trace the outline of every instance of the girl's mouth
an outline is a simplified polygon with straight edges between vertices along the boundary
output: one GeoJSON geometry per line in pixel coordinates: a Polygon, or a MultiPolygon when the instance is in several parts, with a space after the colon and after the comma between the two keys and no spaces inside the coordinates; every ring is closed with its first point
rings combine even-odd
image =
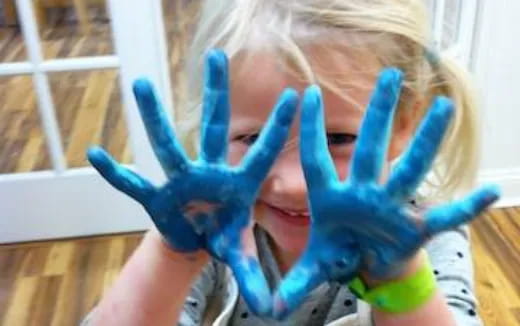
{"type": "Polygon", "coordinates": [[[274,206],[264,202],[265,206],[269,209],[273,216],[282,220],[287,223],[292,225],[303,226],[308,226],[310,223],[310,213],[307,211],[296,211],[274,206]]]}

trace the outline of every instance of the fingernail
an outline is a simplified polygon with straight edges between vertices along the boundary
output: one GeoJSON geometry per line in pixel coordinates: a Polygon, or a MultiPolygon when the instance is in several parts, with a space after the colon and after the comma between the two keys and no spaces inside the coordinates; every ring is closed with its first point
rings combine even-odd
{"type": "Polygon", "coordinates": [[[314,107],[316,107],[320,105],[321,99],[321,88],[317,85],[313,85],[309,86],[306,90],[304,95],[306,100],[314,107]]]}
{"type": "Polygon", "coordinates": [[[288,88],[283,91],[281,97],[282,107],[278,110],[278,114],[277,119],[281,125],[290,125],[294,117],[294,114],[297,108],[298,98],[298,93],[294,89],[288,88]]]}
{"type": "Polygon", "coordinates": [[[435,98],[435,102],[434,106],[437,112],[443,116],[450,119],[454,111],[454,105],[453,101],[449,98],[444,96],[438,96],[435,98]]]}
{"type": "Polygon", "coordinates": [[[403,72],[399,69],[395,67],[384,68],[380,75],[380,80],[385,87],[390,87],[395,90],[399,89],[401,86],[403,79],[403,72]]]}
{"type": "Polygon", "coordinates": [[[497,200],[501,197],[502,193],[501,189],[498,185],[494,184],[491,184],[486,186],[487,194],[487,200],[492,203],[493,202],[497,200]]]}
{"type": "Polygon", "coordinates": [[[226,54],[222,50],[216,49],[212,49],[207,54],[205,70],[205,75],[206,81],[210,87],[222,88],[227,86],[227,79],[228,67],[226,54]]]}
{"type": "Polygon", "coordinates": [[[150,80],[144,77],[143,77],[136,79],[133,84],[133,89],[135,96],[139,99],[143,98],[145,99],[149,99],[153,93],[153,85],[150,80]]]}
{"type": "Polygon", "coordinates": [[[273,318],[277,320],[282,320],[286,318],[288,314],[287,313],[288,311],[287,306],[283,300],[277,295],[276,295],[273,300],[273,318]]]}

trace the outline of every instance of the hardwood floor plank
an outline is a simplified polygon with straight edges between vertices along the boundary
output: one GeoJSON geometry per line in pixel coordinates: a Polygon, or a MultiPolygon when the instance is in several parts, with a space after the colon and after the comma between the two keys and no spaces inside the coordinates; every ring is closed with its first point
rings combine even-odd
{"type": "Polygon", "coordinates": [[[17,172],[28,172],[37,170],[36,166],[39,158],[46,149],[44,141],[44,137],[41,132],[41,130],[33,129],[29,134],[29,138],[24,147],[22,152],[19,157],[15,170],[17,172]]]}
{"type": "Polygon", "coordinates": [[[508,278],[497,263],[495,258],[492,255],[481,237],[482,230],[475,230],[473,233],[473,247],[475,266],[476,289],[480,305],[480,313],[487,325],[514,325],[511,309],[520,306],[520,297],[513,287],[512,287],[508,278]]]}
{"type": "MultiPolygon", "coordinates": [[[[78,113],[75,119],[66,152],[67,160],[71,167],[76,167],[87,166],[85,155],[87,149],[90,145],[99,143],[101,135],[101,131],[108,108],[108,101],[115,86],[116,73],[110,70],[90,72],[88,77],[89,81],[84,93],[78,109],[78,113]]],[[[68,109],[66,107],[61,109],[68,109]]]]}
{"type": "Polygon", "coordinates": [[[496,262],[504,273],[517,293],[520,293],[520,280],[518,277],[518,272],[520,269],[520,252],[515,252],[515,248],[511,243],[507,241],[504,235],[505,230],[502,230],[493,222],[497,219],[504,218],[504,214],[494,211],[486,216],[491,216],[491,218],[481,218],[474,222],[479,237],[491,254],[496,260],[496,262]]]}
{"type": "Polygon", "coordinates": [[[20,247],[12,247],[2,248],[0,245],[0,323],[2,320],[2,316],[6,316],[6,311],[11,303],[13,295],[15,291],[15,283],[22,263],[28,251],[26,248],[20,247]]]}
{"type": "Polygon", "coordinates": [[[28,325],[33,326],[42,326],[51,325],[57,301],[62,280],[62,276],[48,276],[39,278],[37,288],[32,301],[31,317],[29,319],[28,325]]]}
{"type": "Polygon", "coordinates": [[[38,276],[33,276],[29,277],[25,277],[17,278],[12,299],[10,300],[9,305],[3,320],[3,325],[8,326],[12,325],[23,326],[28,325],[32,317],[31,313],[33,306],[33,300],[34,296],[37,291],[39,278],[38,276]]]}
{"type": "Polygon", "coordinates": [[[76,244],[71,241],[65,241],[63,242],[58,242],[52,245],[48,254],[43,271],[43,276],[61,275],[65,275],[68,271],[72,260],[75,253],[76,244]]]}
{"type": "Polygon", "coordinates": [[[103,277],[103,289],[108,289],[113,283],[119,274],[121,269],[124,264],[125,260],[125,240],[122,238],[115,238],[111,240],[110,239],[108,256],[106,264],[106,270],[103,277]]]}
{"type": "Polygon", "coordinates": [[[50,251],[50,245],[42,245],[31,249],[25,256],[18,274],[18,278],[19,277],[42,276],[43,272],[49,251],[50,251]]]}

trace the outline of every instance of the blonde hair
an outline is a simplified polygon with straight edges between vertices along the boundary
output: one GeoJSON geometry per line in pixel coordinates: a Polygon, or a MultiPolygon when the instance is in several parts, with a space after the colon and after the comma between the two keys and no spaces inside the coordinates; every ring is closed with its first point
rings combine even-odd
{"type": "MultiPolygon", "coordinates": [[[[226,52],[233,67],[247,62],[248,54],[262,50],[273,51],[286,69],[311,83],[317,83],[349,99],[345,88],[352,76],[340,76],[326,69],[326,63],[356,53],[373,53],[381,66],[392,66],[400,68],[404,72],[405,80],[403,91],[397,114],[412,110],[419,110],[411,113],[419,118],[423,117],[433,97],[441,94],[452,98],[456,108],[454,117],[434,166],[432,176],[428,180],[430,195],[447,198],[472,185],[475,178],[479,158],[477,137],[478,133],[475,96],[464,70],[440,53],[433,55],[429,52],[431,41],[429,21],[424,0],[206,0],[202,7],[199,24],[186,63],[189,82],[187,100],[177,104],[175,112],[176,127],[188,152],[192,155],[196,153],[199,121],[203,63],[205,53],[212,48],[220,48],[226,52]],[[304,49],[309,45],[320,46],[323,66],[304,49]],[[419,107],[413,103],[424,103],[419,107]]],[[[377,71],[359,71],[376,75],[377,71]]]]}

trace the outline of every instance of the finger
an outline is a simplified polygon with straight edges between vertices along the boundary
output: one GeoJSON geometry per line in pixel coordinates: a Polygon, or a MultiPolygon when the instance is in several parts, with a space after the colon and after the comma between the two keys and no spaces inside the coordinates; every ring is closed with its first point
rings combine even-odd
{"type": "Polygon", "coordinates": [[[205,67],[205,78],[202,121],[201,128],[201,147],[200,158],[208,162],[215,163],[219,163],[225,160],[227,152],[227,135],[230,116],[229,99],[228,61],[225,53],[219,50],[210,50],[207,56],[205,67]]]}
{"type": "Polygon", "coordinates": [[[380,76],[365,115],[356,144],[353,158],[350,179],[354,182],[377,182],[379,178],[386,155],[391,131],[393,118],[395,110],[399,97],[402,81],[402,74],[397,68],[388,68],[383,70],[380,76]]]}
{"type": "Polygon", "coordinates": [[[425,227],[424,231],[426,236],[429,237],[441,232],[452,229],[469,222],[474,219],[495,202],[497,201],[500,196],[500,189],[494,185],[489,185],[481,188],[463,199],[447,205],[437,207],[429,211],[425,217],[425,227]]]}
{"type": "Polygon", "coordinates": [[[279,153],[283,147],[286,140],[297,108],[298,100],[298,96],[297,92],[291,89],[286,89],[281,95],[267,123],[262,130],[260,136],[246,154],[239,169],[251,177],[258,183],[262,182],[279,153]]]}
{"type": "Polygon", "coordinates": [[[134,93],[147,134],[153,149],[163,169],[167,175],[171,175],[183,169],[187,166],[188,160],[186,155],[182,147],[178,142],[175,136],[171,125],[150,81],[146,79],[139,79],[134,82],[133,89],[134,93]]]}
{"type": "Polygon", "coordinates": [[[88,150],[87,155],[89,161],[102,176],[108,182],[114,187],[134,199],[143,204],[155,193],[155,188],[151,183],[134,172],[120,165],[107,153],[101,147],[93,147],[88,150]]]}
{"type": "Polygon", "coordinates": [[[287,318],[289,314],[299,307],[309,293],[317,287],[327,279],[326,275],[315,258],[313,254],[306,251],[302,257],[298,261],[291,269],[280,284],[274,296],[273,303],[273,316],[275,319],[282,320],[287,318]]]}
{"type": "Polygon", "coordinates": [[[310,189],[326,185],[333,181],[337,180],[336,170],[328,148],[328,143],[326,134],[321,91],[319,87],[315,85],[310,87],[305,91],[302,103],[302,110],[300,132],[300,153],[303,169],[308,187],[310,189]]]}
{"type": "Polygon", "coordinates": [[[452,101],[444,97],[438,97],[422,122],[411,144],[401,160],[392,172],[386,187],[389,195],[397,200],[403,200],[408,198],[414,194],[419,184],[431,167],[440,146],[453,114],[453,105],[452,101]]]}

